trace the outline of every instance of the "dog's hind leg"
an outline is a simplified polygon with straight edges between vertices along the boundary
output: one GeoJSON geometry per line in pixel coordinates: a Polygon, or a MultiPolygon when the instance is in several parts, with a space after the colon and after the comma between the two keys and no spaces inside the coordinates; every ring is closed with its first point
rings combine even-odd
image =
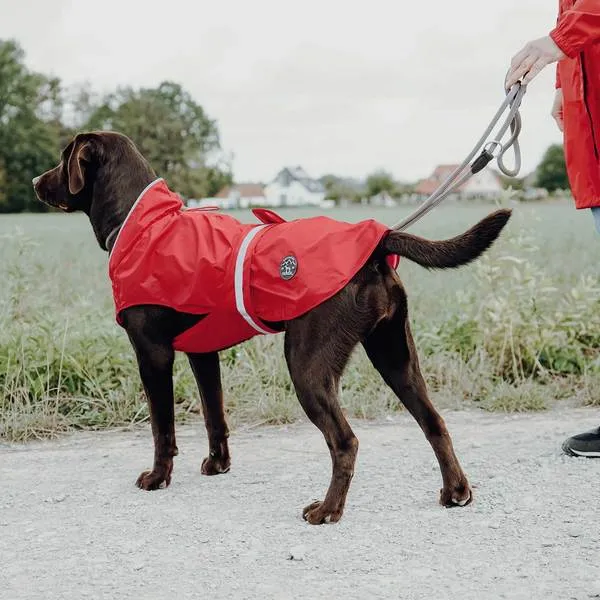
{"type": "Polygon", "coordinates": [[[332,475],[330,484],[324,500],[307,505],[303,511],[303,518],[312,524],[339,521],[343,513],[347,494],[353,474],[358,447],[358,441],[342,412],[338,399],[338,387],[340,378],[352,351],[360,340],[360,332],[365,330],[361,320],[365,318],[358,315],[350,316],[353,298],[349,294],[324,303],[302,317],[286,324],[285,354],[292,381],[301,404],[308,417],[323,432],[332,460],[332,475]]]}
{"type": "Polygon", "coordinates": [[[368,356],[385,381],[416,420],[430,443],[438,460],[443,480],[440,501],[444,506],[466,505],[472,501],[472,493],[467,479],[454,452],[452,441],[443,419],[435,409],[428,396],[425,382],[420,371],[418,359],[409,324],[405,292],[401,289],[401,294],[394,313],[391,317],[380,322],[363,343],[368,356]]]}
{"type": "Polygon", "coordinates": [[[203,354],[188,354],[188,359],[198,386],[201,398],[205,423],[209,442],[209,455],[202,462],[201,472],[205,475],[214,475],[228,472],[230,467],[230,458],[228,444],[229,431],[226,422],[224,412],[219,360],[218,352],[203,354]]]}

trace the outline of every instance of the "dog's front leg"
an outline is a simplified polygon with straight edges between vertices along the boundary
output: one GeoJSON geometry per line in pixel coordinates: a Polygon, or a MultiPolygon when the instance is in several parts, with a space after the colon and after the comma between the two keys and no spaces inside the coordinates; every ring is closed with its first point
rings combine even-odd
{"type": "Polygon", "coordinates": [[[137,480],[137,486],[145,490],[156,490],[164,483],[167,487],[170,483],[174,457],[178,453],[175,436],[174,421],[173,373],[174,351],[171,345],[150,340],[143,332],[135,332],[127,331],[136,352],[141,379],[148,399],[155,450],[154,457],[154,465],[152,471],[144,471],[137,480]]]}

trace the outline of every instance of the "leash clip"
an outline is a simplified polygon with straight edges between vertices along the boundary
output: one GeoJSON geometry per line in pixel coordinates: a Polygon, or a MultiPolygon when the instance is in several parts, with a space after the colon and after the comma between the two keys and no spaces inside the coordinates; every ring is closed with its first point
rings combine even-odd
{"type": "Polygon", "coordinates": [[[491,140],[493,141],[489,141],[484,147],[484,150],[490,154],[495,158],[496,157],[500,155],[504,152],[504,148],[503,144],[499,141],[495,140],[491,140]],[[497,155],[493,153],[496,149],[500,149],[497,155]],[[491,147],[494,149],[490,150],[490,148],[491,147]]]}
{"type": "Polygon", "coordinates": [[[488,151],[486,146],[482,151],[475,161],[471,164],[470,169],[471,174],[473,175],[479,172],[485,168],[491,161],[494,157],[492,153],[488,151]]]}

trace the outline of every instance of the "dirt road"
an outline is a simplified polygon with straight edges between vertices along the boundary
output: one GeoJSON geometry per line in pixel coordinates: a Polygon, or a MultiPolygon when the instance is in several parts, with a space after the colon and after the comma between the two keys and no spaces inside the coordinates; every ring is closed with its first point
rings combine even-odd
{"type": "Polygon", "coordinates": [[[300,519],[301,507],[324,494],[330,472],[329,455],[319,432],[307,424],[234,433],[230,439],[234,462],[230,474],[209,478],[198,474],[207,444],[202,426],[180,427],[173,483],[169,489],[151,493],[140,492],[133,484],[140,471],[150,465],[152,450],[149,430],[77,434],[55,441],[18,446],[0,445],[0,598],[4,600],[204,598],[401,599],[600,599],[600,460],[567,458],[559,452],[563,437],[599,424],[599,410],[573,410],[535,415],[502,416],[467,412],[444,413],[458,454],[475,489],[475,502],[467,508],[445,509],[436,504],[441,479],[433,454],[415,423],[405,414],[381,423],[353,422],[361,443],[358,464],[344,517],[339,525],[310,526],[300,519]]]}

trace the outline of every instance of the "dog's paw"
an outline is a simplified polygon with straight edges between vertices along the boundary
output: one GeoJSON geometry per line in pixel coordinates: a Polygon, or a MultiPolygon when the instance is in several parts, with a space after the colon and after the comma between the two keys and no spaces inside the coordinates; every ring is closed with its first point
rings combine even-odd
{"type": "Polygon", "coordinates": [[[333,510],[326,507],[324,502],[319,501],[315,501],[303,509],[302,515],[304,520],[313,525],[319,525],[325,523],[333,523],[338,522],[341,518],[343,513],[343,509],[333,510]]]}
{"type": "Polygon", "coordinates": [[[229,457],[225,458],[209,456],[203,459],[201,467],[201,474],[209,476],[227,473],[230,469],[230,464],[231,462],[229,457]]]}
{"type": "Polygon", "coordinates": [[[446,507],[465,506],[471,503],[473,499],[472,491],[468,483],[464,481],[464,483],[451,487],[440,490],[440,504],[446,507]]]}
{"type": "Polygon", "coordinates": [[[148,491],[159,489],[161,487],[168,487],[171,481],[171,469],[160,470],[146,471],[141,473],[136,482],[138,488],[148,491]]]}

